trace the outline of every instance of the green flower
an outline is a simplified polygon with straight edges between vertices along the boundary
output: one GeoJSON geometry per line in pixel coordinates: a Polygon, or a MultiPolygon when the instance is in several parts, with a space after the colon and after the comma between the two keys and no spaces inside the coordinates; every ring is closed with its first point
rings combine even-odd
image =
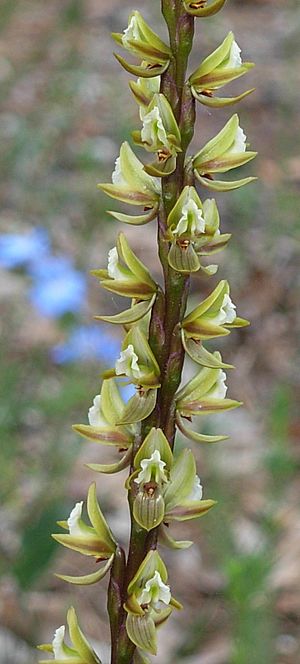
{"type": "Polygon", "coordinates": [[[247,73],[254,65],[253,63],[243,63],[240,55],[241,50],[235,40],[233,32],[229,32],[222,44],[202,62],[195,72],[191,76],[189,80],[190,81],[192,93],[196,99],[206,106],[215,107],[222,107],[236,103],[251,93],[253,89],[247,91],[236,97],[230,98],[218,98],[213,96],[215,91],[232,81],[247,73]]]}
{"type": "MultiPolygon", "coordinates": [[[[65,626],[63,625],[56,630],[51,644],[44,644],[38,647],[39,650],[54,654],[54,661],[58,664],[89,664],[101,664],[100,660],[92,648],[79,627],[77,617],[74,608],[72,607],[68,610],[67,619],[72,647],[67,646],[65,642],[65,626]]],[[[39,660],[39,664],[48,664],[49,660],[39,660]]]]}
{"type": "Polygon", "coordinates": [[[127,71],[135,75],[143,77],[153,77],[162,74],[168,67],[171,55],[170,49],[148,25],[138,11],[134,11],[129,15],[128,25],[123,33],[111,33],[116,43],[143,61],[140,65],[132,65],[119,56],[115,54],[116,58],[125,69],[127,71]]]}
{"type": "Polygon", "coordinates": [[[138,215],[129,215],[112,211],[108,212],[119,221],[135,225],[142,225],[149,222],[157,216],[161,192],[161,185],[159,180],[145,172],[144,166],[136,156],[127,142],[125,142],[121,145],[120,154],[116,161],[115,169],[112,175],[112,183],[101,183],[97,186],[112,198],[130,205],[142,206],[147,210],[146,214],[138,215]]]}
{"type": "Polygon", "coordinates": [[[89,487],[87,501],[87,510],[91,525],[86,524],[82,517],[83,501],[76,503],[67,520],[57,522],[63,529],[69,532],[66,534],[57,534],[51,535],[55,540],[64,546],[87,556],[93,557],[98,561],[102,561],[106,560],[110,563],[95,573],[82,577],[59,577],[70,582],[84,585],[88,585],[100,580],[108,570],[112,563],[114,554],[116,549],[116,543],[103,515],[97,500],[95,482],[89,487]]]}
{"type": "Polygon", "coordinates": [[[172,597],[169,585],[167,583],[168,579],[167,570],[162,560],[157,551],[152,550],[147,555],[143,561],[134,577],[128,585],[128,596],[124,607],[127,612],[126,628],[128,636],[133,643],[144,651],[156,654],[157,648],[157,643],[156,628],[164,622],[169,616],[174,608],[181,609],[181,605],[172,597]]]}
{"type": "Polygon", "coordinates": [[[243,131],[239,125],[239,118],[235,113],[222,130],[201,149],[196,155],[193,160],[193,166],[195,175],[202,184],[209,188],[222,191],[237,188],[252,181],[252,178],[231,182],[222,182],[211,180],[211,176],[216,173],[224,173],[232,169],[242,166],[254,158],[257,153],[246,150],[246,137],[243,131]]]}

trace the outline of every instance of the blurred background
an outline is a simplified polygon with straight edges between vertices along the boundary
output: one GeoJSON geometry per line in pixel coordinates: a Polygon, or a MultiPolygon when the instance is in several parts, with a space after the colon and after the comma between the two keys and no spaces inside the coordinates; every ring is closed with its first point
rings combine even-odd
{"type": "MultiPolygon", "coordinates": [[[[106,582],[88,589],[74,588],[58,580],[52,573],[85,573],[85,559],[60,547],[50,537],[57,519],[65,519],[76,501],[85,499],[87,487],[96,476],[82,465],[100,458],[97,446],[85,443],[71,431],[72,422],[87,422],[87,411],[99,389],[101,370],[112,365],[120,345],[119,332],[93,320],[95,314],[120,311],[120,301],[102,292],[88,270],[106,266],[107,250],[113,246],[120,226],[104,212],[112,203],[95,188],[98,181],[109,181],[120,143],[138,124],[137,110],[127,85],[130,77],[120,69],[112,54],[111,31],[123,31],[130,11],[137,7],[165,38],[159,15],[159,2],[118,0],[2,0],[0,7],[1,168],[0,295],[2,341],[0,355],[1,431],[0,664],[30,664],[38,660],[34,644],[51,641],[71,602],[78,610],[83,627],[107,664],[109,637],[106,612],[106,582]]],[[[214,18],[198,22],[191,68],[217,46],[232,28],[243,53],[243,59],[257,62],[255,70],[228,89],[228,94],[255,86],[257,91],[240,105],[241,124],[260,157],[240,175],[259,174],[259,182],[235,192],[216,196],[222,217],[222,231],[234,233],[228,249],[220,255],[218,276],[209,281],[193,277],[194,302],[214,287],[218,278],[229,278],[239,314],[252,320],[250,329],[232,333],[222,344],[222,353],[238,367],[229,376],[230,396],[243,400],[246,407],[209,421],[209,431],[231,434],[230,442],[195,449],[205,496],[219,500],[218,506],[204,519],[184,527],[184,537],[196,540],[195,547],[181,553],[161,551],[167,561],[175,596],[185,605],[185,611],[171,618],[160,634],[159,662],[168,664],[289,664],[300,662],[300,528],[299,371],[297,367],[297,342],[299,327],[300,41],[300,8],[297,0],[228,0],[228,7],[214,18]]],[[[125,544],[128,533],[128,520],[121,475],[109,478],[97,476],[99,499],[112,527],[125,544]]],[[[151,224],[141,230],[123,226],[135,250],[159,278],[155,247],[155,226],[151,224]]],[[[200,146],[221,128],[231,113],[199,107],[194,147],[200,146]]]]}

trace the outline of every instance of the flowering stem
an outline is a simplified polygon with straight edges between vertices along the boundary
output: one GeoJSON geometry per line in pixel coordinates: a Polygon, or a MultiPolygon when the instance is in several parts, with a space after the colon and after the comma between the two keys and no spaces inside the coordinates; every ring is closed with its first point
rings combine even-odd
{"type": "MultiPolygon", "coordinates": [[[[176,202],[185,183],[185,170],[184,166],[186,150],[193,136],[195,117],[195,103],[189,88],[185,83],[187,64],[192,45],[194,32],[194,19],[184,11],[182,0],[162,0],[162,12],[168,27],[172,57],[168,71],[162,76],[161,91],[170,103],[181,131],[182,143],[182,151],[177,157],[176,171],[162,180],[162,202],[158,219],[158,249],[164,275],[164,294],[159,291],[153,309],[150,327],[149,342],[161,369],[161,388],[158,394],[156,408],[142,425],[142,435],[134,447],[133,457],[142,441],[152,426],[162,428],[172,448],[173,448],[175,431],[174,404],[174,395],[180,383],[184,356],[180,335],[180,323],[184,316],[189,288],[190,278],[175,271],[167,264],[168,245],[165,239],[167,216],[176,202]]],[[[129,502],[131,517],[131,535],[126,572],[120,576],[117,584],[119,591],[125,593],[128,583],[132,579],[148,551],[157,547],[157,532],[155,528],[148,533],[137,524],[132,515],[133,494],[129,491],[129,502]]],[[[119,610],[119,620],[115,616],[116,603],[109,602],[109,609],[113,643],[111,664],[131,664],[135,647],[128,638],[125,627],[126,615],[121,606],[119,610]]],[[[113,592],[112,584],[109,592],[113,592]]]]}

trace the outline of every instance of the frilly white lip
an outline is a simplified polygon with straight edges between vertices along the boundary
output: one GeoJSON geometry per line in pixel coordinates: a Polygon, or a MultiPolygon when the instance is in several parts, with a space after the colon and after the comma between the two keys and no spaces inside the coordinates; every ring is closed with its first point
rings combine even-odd
{"type": "Polygon", "coordinates": [[[159,110],[159,109],[156,105],[152,110],[145,114],[143,118],[143,126],[141,132],[141,138],[143,142],[150,146],[155,145],[159,142],[169,148],[169,144],[167,136],[159,110]]]}
{"type": "Polygon", "coordinates": [[[138,598],[139,605],[144,605],[144,604],[152,606],[155,609],[159,608],[161,601],[168,606],[171,600],[171,594],[169,585],[164,584],[158,571],[156,570],[153,577],[147,581],[144,588],[141,592],[138,598]]]}
{"type": "Polygon", "coordinates": [[[142,460],[140,464],[142,470],[139,473],[135,481],[136,483],[140,484],[144,484],[151,481],[154,475],[154,479],[157,484],[168,481],[167,477],[164,470],[166,463],[161,459],[159,450],[155,450],[152,454],[150,458],[142,460]]]}
{"type": "Polygon", "coordinates": [[[176,234],[181,235],[187,232],[188,228],[192,235],[198,233],[205,233],[205,220],[202,215],[202,211],[197,205],[193,199],[189,199],[182,208],[182,216],[173,232],[176,234]]]}
{"type": "Polygon", "coordinates": [[[76,503],[67,521],[70,535],[80,535],[81,533],[80,521],[82,513],[83,503],[83,501],[79,501],[81,502],[76,503]]]}
{"type": "Polygon", "coordinates": [[[54,637],[52,643],[54,658],[56,660],[66,660],[67,662],[67,658],[63,648],[65,632],[65,627],[66,626],[62,625],[55,632],[54,637]]]}
{"type": "Polygon", "coordinates": [[[186,501],[190,502],[191,501],[199,501],[202,499],[203,491],[203,487],[202,487],[200,479],[198,475],[196,475],[195,478],[194,484],[192,488],[191,492],[187,498],[186,497],[186,501]]]}
{"type": "Polygon", "coordinates": [[[135,15],[133,15],[130,20],[128,26],[124,31],[122,37],[122,42],[124,46],[129,46],[128,42],[131,41],[140,41],[142,40],[142,36],[140,33],[139,24],[138,26],[138,21],[135,15]]]}
{"type": "Polygon", "coordinates": [[[220,370],[218,376],[216,383],[212,390],[206,395],[210,398],[217,399],[224,399],[226,396],[227,390],[228,388],[225,383],[227,377],[225,372],[220,370]]]}
{"type": "Polygon", "coordinates": [[[228,150],[228,154],[232,154],[241,153],[246,151],[246,142],[247,138],[242,128],[238,126],[236,133],[232,147],[228,150]]]}
{"type": "Polygon", "coordinates": [[[117,359],[115,367],[116,375],[125,375],[131,378],[139,378],[141,374],[140,369],[138,365],[138,357],[134,350],[133,344],[129,344],[127,348],[120,353],[120,357],[117,359]]]}
{"type": "Polygon", "coordinates": [[[89,425],[99,427],[103,426],[107,426],[108,424],[107,420],[104,417],[101,408],[101,395],[99,394],[97,395],[96,395],[93,401],[93,405],[89,408],[88,415],[89,425]]]}
{"type": "Polygon", "coordinates": [[[217,325],[221,325],[233,323],[236,318],[236,305],[232,301],[229,295],[225,293],[219,312],[211,319],[211,323],[212,322],[217,325]]]}
{"type": "Polygon", "coordinates": [[[226,68],[232,69],[234,68],[238,68],[242,66],[241,50],[236,41],[233,41],[230,51],[228,63],[227,62],[226,68]]]}
{"type": "Polygon", "coordinates": [[[119,259],[118,252],[116,247],[114,247],[109,251],[108,256],[108,266],[107,268],[108,272],[108,276],[112,279],[116,279],[116,280],[120,279],[124,279],[124,275],[119,267],[119,259]]]}

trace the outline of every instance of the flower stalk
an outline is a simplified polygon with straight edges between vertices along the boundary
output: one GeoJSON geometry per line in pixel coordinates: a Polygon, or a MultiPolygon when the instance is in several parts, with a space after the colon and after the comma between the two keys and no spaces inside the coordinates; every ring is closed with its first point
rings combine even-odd
{"type": "MultiPolygon", "coordinates": [[[[126,484],[131,524],[127,556],[110,529],[100,508],[94,483],[88,491],[87,508],[90,526],[82,515],[83,501],[77,502],[68,519],[58,523],[68,533],[53,535],[59,543],[101,564],[99,569],[78,577],[61,576],[64,581],[79,585],[97,584],[108,572],[110,576],[107,605],[111,632],[111,664],[144,664],[148,662],[147,653],[157,654],[157,630],[181,604],[173,598],[166,567],[158,551],[161,544],[175,550],[185,549],[192,545],[191,541],[172,539],[172,523],[203,517],[215,504],[214,500],[203,498],[203,490],[191,449],[176,450],[176,431],[195,444],[218,443],[227,439],[226,435],[214,436],[192,430],[194,418],[237,408],[242,402],[227,397],[226,370],[235,368],[224,361],[218,351],[211,352],[205,344],[249,323],[237,315],[228,282],[222,279],[195,309],[188,311],[188,295],[193,274],[197,272],[205,279],[215,275],[218,265],[204,263],[209,256],[225,249],[232,235],[220,233],[220,219],[215,199],[202,199],[207,188],[213,191],[229,191],[252,182],[254,177],[228,181],[215,178],[252,160],[257,153],[247,150],[246,137],[235,113],[222,130],[194,155],[187,155],[194,132],[197,102],[215,109],[236,103],[253,91],[248,90],[236,97],[219,98],[219,89],[248,72],[253,65],[242,61],[240,48],[232,32],[199,66],[188,80],[187,69],[194,36],[194,20],[211,17],[223,8],[226,0],[161,0],[161,8],[169,36],[169,43],[161,39],[148,25],[138,11],[132,12],[123,33],[113,33],[114,41],[139,63],[131,63],[117,53],[116,58],[126,71],[139,78],[128,83],[138,106],[142,127],[132,132],[133,142],[146,150],[146,164],[137,158],[129,143],[122,144],[112,177],[112,182],[98,185],[105,194],[122,203],[143,208],[142,213],[133,215],[114,211],[108,212],[120,222],[138,226],[157,220],[157,248],[163,275],[162,287],[155,282],[148,269],[133,252],[123,232],[119,233],[115,246],[109,252],[107,267],[92,271],[102,288],[131,300],[130,307],[113,316],[96,316],[99,320],[124,327],[124,337],[120,354],[112,368],[104,372],[102,385],[89,410],[89,424],[78,424],[73,427],[82,437],[110,448],[116,458],[111,464],[93,463],[88,467],[95,472],[110,474],[129,468],[126,484]],[[183,365],[186,355],[196,364],[196,373],[185,385],[181,385],[183,365]],[[135,393],[125,404],[118,387],[122,383],[134,385],[135,393]]],[[[64,627],[58,629],[52,644],[42,646],[58,662],[62,659],[85,664],[102,664],[80,631],[73,609],[68,615],[72,649],[64,643],[64,627]]]]}

